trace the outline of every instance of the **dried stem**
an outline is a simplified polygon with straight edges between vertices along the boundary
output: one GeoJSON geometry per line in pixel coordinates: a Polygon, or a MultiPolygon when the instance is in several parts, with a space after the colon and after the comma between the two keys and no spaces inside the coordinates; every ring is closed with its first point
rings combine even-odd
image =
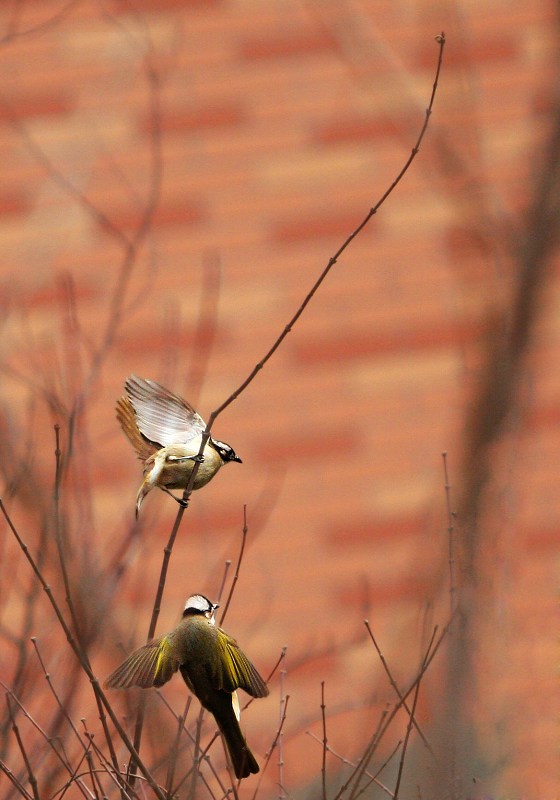
{"type": "Polygon", "coordinates": [[[193,800],[196,796],[196,787],[197,777],[199,773],[199,766],[201,748],[200,744],[202,725],[204,717],[204,708],[201,707],[197,720],[195,732],[195,737],[193,759],[193,766],[191,774],[191,781],[188,793],[188,800],[193,800]]]}
{"type": "Polygon", "coordinates": [[[12,699],[9,693],[6,696],[6,701],[13,732],[23,759],[27,773],[29,782],[34,800],[40,800],[37,779],[32,768],[27,752],[19,731],[16,721],[12,706],[12,699]]]}
{"type": "Polygon", "coordinates": [[[231,586],[229,591],[224,610],[223,610],[220,621],[220,625],[223,625],[226,615],[230,605],[237,582],[239,578],[241,564],[243,558],[248,531],[247,518],[247,508],[245,504],[243,508],[244,525],[243,523],[241,546],[231,586]]]}
{"type": "MultiPolygon", "coordinates": [[[[339,800],[345,795],[346,791],[357,773],[363,766],[363,774],[369,775],[367,769],[367,765],[363,765],[364,757],[364,753],[357,763],[352,765],[354,768],[347,780],[343,783],[335,797],[334,800],[339,800]]],[[[380,716],[377,727],[370,741],[376,741],[388,715],[388,708],[385,708],[380,716]]]]}
{"type": "MultiPolygon", "coordinates": [[[[286,796],[284,789],[284,741],[283,733],[279,732],[277,739],[278,755],[278,784],[280,791],[279,800],[283,800],[286,796]]],[[[282,720],[285,718],[286,710],[286,705],[288,698],[286,691],[286,687],[287,671],[284,665],[286,658],[282,659],[283,666],[280,670],[280,678],[279,682],[280,686],[279,716],[280,718],[279,722],[280,730],[283,726],[282,720]]],[[[282,650],[285,657],[286,647],[282,650]]]]}
{"type": "Polygon", "coordinates": [[[223,593],[231,565],[231,560],[225,560],[224,571],[216,600],[217,604],[221,602],[221,598],[223,593]]]}
{"type": "MultiPolygon", "coordinates": [[[[414,690],[417,684],[422,678],[439,649],[453,620],[452,618],[447,624],[436,641],[437,627],[435,627],[428,645],[420,670],[408,690],[402,694],[402,698],[393,707],[386,717],[381,725],[371,738],[360,760],[356,769],[343,788],[353,782],[353,787],[350,793],[349,800],[355,800],[361,780],[372,756],[394,718],[403,705],[407,698],[414,690]]],[[[341,789],[334,800],[339,800],[342,790],[341,789]]]]}
{"type": "MultiPolygon", "coordinates": [[[[72,597],[62,536],[60,517],[60,490],[62,470],[61,463],[60,434],[60,426],[55,424],[55,437],[56,441],[55,456],[56,465],[55,476],[55,483],[53,496],[54,508],[55,538],[66,597],[66,601],[68,606],[75,634],[75,651],[83,668],[87,667],[91,674],[91,667],[84,643],[81,639],[78,617],[72,597]]],[[[100,719],[115,771],[118,772],[118,762],[111,735],[103,708],[101,700],[94,688],[94,692],[100,719]]]]}
{"type": "MultiPolygon", "coordinates": [[[[263,776],[270,762],[273,753],[279,742],[287,716],[287,709],[290,696],[286,695],[283,705],[283,708],[279,726],[274,739],[269,750],[265,756],[265,762],[259,776],[258,782],[253,795],[252,800],[256,800],[259,791],[263,776]]],[[[283,782],[280,784],[283,789],[283,782]]]]}
{"type": "MultiPolygon", "coordinates": [[[[165,586],[167,573],[174,543],[178,532],[185,508],[184,506],[179,506],[175,521],[167,544],[164,550],[162,564],[147,637],[147,642],[154,638],[158,619],[161,608],[161,603],[165,586]]],[[[142,693],[139,699],[133,742],[135,751],[140,752],[143,729],[146,698],[142,693]]],[[[133,787],[136,768],[132,757],[128,765],[127,779],[133,787]]],[[[192,475],[188,485],[195,483],[192,475]]],[[[198,464],[195,461],[195,468],[193,474],[197,472],[198,464]]]]}
{"type": "Polygon", "coordinates": [[[89,661],[84,655],[72,632],[50,587],[25,543],[22,539],[5,507],[0,497],[0,509],[8,525],[32,569],[44,590],[59,622],[74,653],[91,683],[98,706],[102,723],[105,727],[107,723],[103,708],[107,712],[121,739],[131,754],[136,760],[145,778],[159,800],[165,800],[165,797],[146,766],[142,762],[139,755],[119,721],[91,668],[89,661]]]}
{"type": "Polygon", "coordinates": [[[322,727],[323,732],[322,749],[322,763],[321,767],[322,783],[322,796],[323,800],[327,800],[326,766],[326,758],[328,747],[326,720],[325,691],[325,682],[321,680],[321,703],[322,727]]]}
{"type": "MultiPolygon", "coordinates": [[[[407,704],[404,700],[399,688],[394,679],[383,654],[379,646],[371,628],[368,620],[364,620],[364,624],[373,643],[384,669],[391,684],[400,700],[402,701],[403,707],[410,716],[411,712],[407,704]]],[[[434,755],[433,751],[428,741],[417,722],[414,719],[414,725],[424,744],[433,756],[434,755]]]]}
{"type": "Polygon", "coordinates": [[[444,486],[445,490],[447,516],[448,552],[449,576],[450,612],[452,616],[456,608],[457,598],[457,591],[455,571],[454,532],[454,521],[455,515],[452,510],[451,497],[451,486],[449,480],[448,470],[447,453],[443,452],[442,454],[445,484],[444,486]]]}
{"type": "MultiPolygon", "coordinates": [[[[15,693],[11,690],[1,680],[0,683],[13,702],[17,704],[21,712],[35,729],[51,749],[66,772],[72,776],[72,769],[65,752],[61,752],[55,745],[55,740],[50,736],[46,732],[29,713],[15,693]]],[[[89,790],[78,781],[78,788],[85,798],[89,798],[89,790]]]]}
{"type": "Polygon", "coordinates": [[[81,746],[86,750],[87,746],[84,742],[77,728],[69,714],[65,705],[61,700],[59,695],[54,686],[50,674],[47,670],[38,645],[37,639],[34,635],[31,640],[41,667],[50,690],[61,713],[68,723],[71,729],[74,733],[81,746]]]}
{"type": "Polygon", "coordinates": [[[409,713],[409,718],[406,732],[400,757],[396,783],[394,793],[394,800],[397,800],[402,779],[407,748],[413,726],[415,719],[415,714],[419,693],[421,680],[416,683],[411,711],[409,713]]]}
{"type": "Polygon", "coordinates": [[[22,797],[26,798],[26,800],[33,800],[32,796],[17,777],[12,772],[4,761],[0,759],[0,769],[6,776],[10,780],[12,784],[22,797]]]}
{"type": "MultiPolygon", "coordinates": [[[[202,455],[209,439],[212,426],[216,419],[250,384],[274,354],[297,322],[340,257],[377,212],[403,178],[418,153],[428,126],[437,90],[442,63],[446,35],[442,34],[435,38],[439,45],[439,55],[431,94],[423,123],[416,142],[404,165],[392,183],[370,210],[355,230],[350,234],[331,258],[293,316],[265,355],[255,366],[248,376],[234,392],[216,409],[212,412],[202,436],[198,454],[202,455]]],[[[154,636],[163,595],[168,567],[175,539],[191,494],[200,463],[195,462],[188,484],[184,490],[180,506],[164,554],[148,636],[148,640],[154,636]]],[[[138,711],[134,740],[136,752],[140,749],[143,725],[143,708],[141,704],[138,711]]],[[[134,775],[134,764],[130,763],[130,777],[133,783],[134,775]]]]}
{"type": "MultiPolygon", "coordinates": [[[[374,783],[391,798],[393,798],[393,792],[384,784],[379,780],[379,776],[393,758],[398,751],[402,744],[402,740],[399,740],[395,746],[378,769],[374,776],[371,775],[369,781],[365,782],[361,790],[356,794],[356,800],[364,794],[372,783],[374,783]]],[[[369,776],[367,771],[363,774],[369,776]]]]}
{"type": "Polygon", "coordinates": [[[210,416],[206,430],[209,434],[212,425],[217,417],[245,390],[274,354],[283,341],[290,332],[330,272],[332,268],[351,243],[365,227],[401,181],[418,153],[428,126],[437,90],[442,65],[445,42],[445,36],[442,32],[436,39],[439,45],[439,55],[430,100],[425,112],[425,118],[416,142],[404,165],[391,184],[357,227],[347,238],[331,258],[295,313],[266,354],[255,366],[249,375],[242,383],[210,416]]]}
{"type": "Polygon", "coordinates": [[[177,718],[177,731],[170,755],[170,759],[165,787],[169,799],[172,800],[173,794],[172,789],[179,750],[179,747],[182,733],[191,703],[191,695],[187,699],[183,713],[177,718]]]}
{"type": "MultiPolygon", "coordinates": [[[[378,780],[378,776],[397,751],[401,744],[400,740],[394,749],[386,760],[374,775],[366,770],[364,774],[371,780],[367,783],[360,793],[360,794],[373,782],[392,797],[392,792],[378,780]]],[[[327,751],[344,764],[351,767],[356,768],[356,763],[348,759],[328,745],[327,747],[327,751]]],[[[307,734],[314,740],[323,746],[323,740],[311,731],[306,731],[307,734]]]]}

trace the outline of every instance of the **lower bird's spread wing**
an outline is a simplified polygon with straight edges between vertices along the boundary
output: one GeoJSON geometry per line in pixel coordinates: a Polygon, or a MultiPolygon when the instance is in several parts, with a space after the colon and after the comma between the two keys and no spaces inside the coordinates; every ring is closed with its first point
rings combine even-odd
{"type": "Polygon", "coordinates": [[[216,659],[217,668],[215,677],[216,687],[232,693],[239,687],[255,698],[268,696],[269,692],[265,682],[249,659],[240,649],[236,641],[222,630],[216,629],[218,646],[220,653],[220,658],[216,659]]]}
{"type": "Polygon", "coordinates": [[[168,635],[164,635],[155,639],[132,653],[105,681],[106,688],[128,688],[135,686],[146,688],[154,686],[159,687],[166,683],[178,669],[179,664],[173,653],[173,649],[170,643],[168,635]]]}
{"type": "Polygon", "coordinates": [[[206,426],[204,421],[200,416],[187,402],[156,382],[131,375],[125,380],[125,389],[129,400],[133,407],[136,417],[136,422],[141,434],[149,440],[162,446],[186,443],[202,433],[206,426]]]}

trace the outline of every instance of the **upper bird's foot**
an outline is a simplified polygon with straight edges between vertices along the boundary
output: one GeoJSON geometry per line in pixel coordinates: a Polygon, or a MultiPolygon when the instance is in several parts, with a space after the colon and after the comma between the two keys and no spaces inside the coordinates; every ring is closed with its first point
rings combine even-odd
{"type": "Polygon", "coordinates": [[[190,460],[198,463],[202,463],[205,459],[204,455],[200,454],[189,456],[168,456],[167,460],[170,462],[181,463],[190,460]]]}

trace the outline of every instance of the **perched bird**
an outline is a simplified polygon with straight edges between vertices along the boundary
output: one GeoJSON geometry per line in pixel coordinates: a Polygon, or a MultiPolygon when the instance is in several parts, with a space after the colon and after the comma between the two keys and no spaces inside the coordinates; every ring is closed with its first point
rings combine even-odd
{"type": "Polygon", "coordinates": [[[215,624],[215,611],[218,607],[201,594],[195,594],[187,599],[181,621],[174,630],[153,640],[130,655],[105,681],[105,688],[159,687],[166,683],[178,669],[187,685],[204,707],[213,714],[227,746],[236,777],[243,778],[259,771],[258,763],[248,746],[239,726],[239,703],[236,691],[239,687],[255,698],[266,697],[270,691],[254,666],[240,649],[236,641],[215,624]]]}
{"type": "Polygon", "coordinates": [[[155,485],[166,491],[173,489],[185,489],[188,483],[196,461],[200,463],[194,482],[193,489],[198,489],[207,484],[224,463],[241,460],[229,445],[211,437],[207,441],[202,457],[198,457],[202,434],[206,427],[204,420],[187,402],[156,382],[131,375],[125,381],[126,396],[121,397],[116,404],[117,417],[124,432],[144,464],[144,478],[136,497],[136,513],[137,517],[145,496],[155,485]]]}

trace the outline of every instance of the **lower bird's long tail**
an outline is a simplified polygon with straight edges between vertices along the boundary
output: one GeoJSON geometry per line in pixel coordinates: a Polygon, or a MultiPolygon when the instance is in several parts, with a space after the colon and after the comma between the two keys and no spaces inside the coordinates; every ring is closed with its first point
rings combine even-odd
{"type": "Polygon", "coordinates": [[[217,723],[228,750],[236,777],[239,779],[248,777],[250,774],[259,772],[259,766],[244,737],[239,724],[232,707],[230,706],[227,711],[223,710],[217,714],[213,712],[217,723]]]}

